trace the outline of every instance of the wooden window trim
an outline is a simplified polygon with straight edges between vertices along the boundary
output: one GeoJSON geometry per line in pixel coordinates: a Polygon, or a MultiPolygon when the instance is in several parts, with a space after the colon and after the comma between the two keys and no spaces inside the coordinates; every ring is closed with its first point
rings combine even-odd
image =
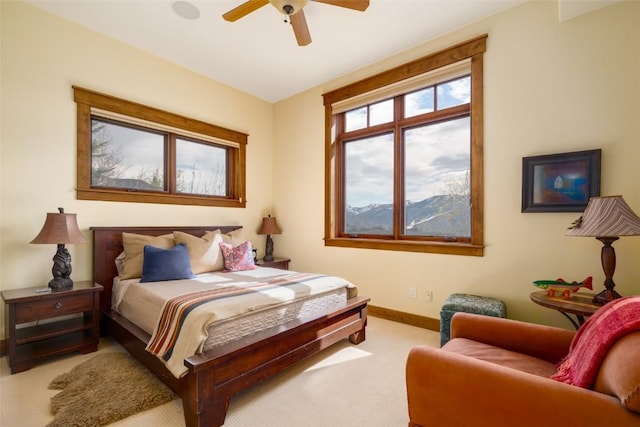
{"type": "MultiPolygon", "coordinates": [[[[78,199],[129,202],[211,206],[244,208],[246,204],[246,156],[247,134],[136,103],[75,86],[74,87],[74,100],[77,105],[77,184],[76,193],[78,199]],[[229,150],[229,197],[206,196],[172,193],[159,193],[140,191],[131,192],[124,190],[91,187],[91,107],[156,123],[234,143],[238,147],[229,150]]],[[[169,171],[169,175],[175,175],[175,171],[169,171]]]]}
{"type": "Polygon", "coordinates": [[[474,256],[484,256],[483,207],[484,194],[483,187],[483,122],[483,54],[486,50],[487,33],[475,38],[351,84],[323,94],[325,115],[325,246],[345,247],[474,256]],[[455,63],[467,59],[471,59],[471,145],[470,149],[471,161],[471,242],[460,242],[401,240],[341,237],[336,233],[339,222],[336,206],[342,196],[335,186],[335,157],[339,154],[334,141],[334,125],[332,105],[336,103],[455,63]]]}

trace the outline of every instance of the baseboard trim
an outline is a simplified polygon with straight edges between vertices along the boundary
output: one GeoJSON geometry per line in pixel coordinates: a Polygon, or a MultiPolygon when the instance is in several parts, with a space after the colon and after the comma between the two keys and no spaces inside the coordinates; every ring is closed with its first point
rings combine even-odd
{"type": "Polygon", "coordinates": [[[438,332],[440,331],[440,320],[428,317],[394,310],[376,306],[368,305],[368,315],[375,316],[384,319],[406,324],[431,330],[438,332]]]}

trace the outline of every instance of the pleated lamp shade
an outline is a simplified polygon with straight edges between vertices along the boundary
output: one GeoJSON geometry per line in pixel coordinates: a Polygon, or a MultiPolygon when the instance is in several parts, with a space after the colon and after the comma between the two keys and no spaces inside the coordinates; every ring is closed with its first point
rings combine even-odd
{"type": "Polygon", "coordinates": [[[601,260],[603,271],[605,275],[604,290],[592,298],[595,303],[604,304],[621,297],[615,290],[615,283],[613,279],[616,265],[616,254],[612,244],[622,236],[635,236],[640,235],[640,218],[632,211],[621,195],[604,197],[594,197],[590,199],[586,208],[581,217],[567,230],[566,235],[573,236],[594,237],[603,244],[601,251],[601,260]]]}
{"type": "Polygon", "coordinates": [[[569,236],[604,237],[633,236],[640,235],[640,217],[637,216],[620,195],[615,196],[593,197],[590,199],[586,208],[582,215],[566,233],[569,236]]]}

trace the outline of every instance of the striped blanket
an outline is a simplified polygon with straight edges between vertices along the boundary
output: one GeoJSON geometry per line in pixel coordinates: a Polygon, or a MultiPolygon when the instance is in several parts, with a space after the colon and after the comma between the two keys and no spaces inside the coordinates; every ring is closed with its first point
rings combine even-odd
{"type": "Polygon", "coordinates": [[[179,295],[166,301],[153,334],[146,349],[162,360],[173,375],[179,378],[187,373],[187,369],[184,365],[184,359],[200,352],[207,337],[207,327],[214,322],[230,318],[237,315],[280,304],[284,304],[308,296],[344,287],[347,282],[340,278],[312,273],[296,273],[262,281],[217,286],[211,289],[179,295]]]}

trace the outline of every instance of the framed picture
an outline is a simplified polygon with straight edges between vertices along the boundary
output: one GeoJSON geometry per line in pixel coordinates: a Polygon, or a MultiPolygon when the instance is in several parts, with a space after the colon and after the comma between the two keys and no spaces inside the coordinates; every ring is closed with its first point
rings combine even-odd
{"type": "Polygon", "coordinates": [[[600,195],[600,177],[601,149],[527,157],[523,158],[522,172],[523,176],[522,199],[522,212],[581,212],[586,208],[589,198],[600,195]]]}

